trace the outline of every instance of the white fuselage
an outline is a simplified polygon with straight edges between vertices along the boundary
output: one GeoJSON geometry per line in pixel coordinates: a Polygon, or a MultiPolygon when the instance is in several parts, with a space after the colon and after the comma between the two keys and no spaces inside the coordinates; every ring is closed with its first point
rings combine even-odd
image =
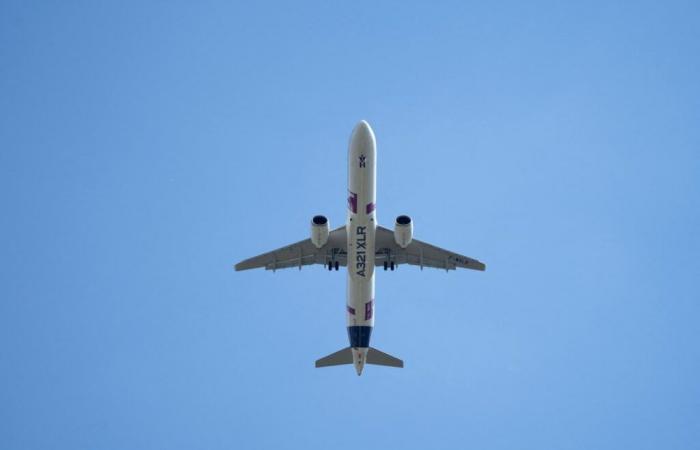
{"type": "Polygon", "coordinates": [[[353,130],[350,140],[348,154],[348,212],[346,228],[347,232],[347,267],[348,271],[347,294],[347,323],[354,364],[359,375],[365,363],[372,329],[374,322],[374,277],[376,218],[376,143],[373,131],[367,122],[361,121],[353,130]]]}

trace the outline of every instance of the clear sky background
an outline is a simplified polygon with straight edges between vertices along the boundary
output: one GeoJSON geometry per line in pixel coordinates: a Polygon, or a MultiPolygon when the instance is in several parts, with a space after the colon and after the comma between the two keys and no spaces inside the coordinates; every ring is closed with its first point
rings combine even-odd
{"type": "Polygon", "coordinates": [[[353,449],[357,448],[602,449],[691,449],[700,441],[700,9],[697,2],[260,2],[14,2],[0,5],[0,449],[353,449]],[[371,122],[378,141],[378,218],[388,227],[399,213],[413,216],[416,237],[485,261],[487,272],[421,270],[409,266],[377,274],[375,347],[406,360],[404,370],[369,366],[360,378],[351,366],[315,370],[313,361],[347,345],[344,312],[346,274],[313,267],[302,270],[233,272],[235,262],[307,237],[311,215],[322,213],[337,227],[345,220],[346,156],[349,133],[360,118],[371,122]]]}

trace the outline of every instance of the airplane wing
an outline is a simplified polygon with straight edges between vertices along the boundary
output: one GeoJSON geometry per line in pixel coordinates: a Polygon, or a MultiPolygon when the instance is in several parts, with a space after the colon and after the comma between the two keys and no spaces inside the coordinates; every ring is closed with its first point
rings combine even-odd
{"type": "Polygon", "coordinates": [[[394,261],[398,264],[407,264],[425,267],[437,268],[447,270],[455,270],[459,268],[463,268],[484,271],[486,267],[482,262],[429,244],[415,239],[404,249],[396,244],[393,231],[377,225],[376,234],[376,251],[375,264],[379,267],[386,261],[394,261]]]}
{"type": "Polygon", "coordinates": [[[320,264],[324,265],[331,261],[337,261],[340,266],[345,266],[347,258],[347,236],[345,226],[330,231],[326,245],[319,249],[308,239],[244,260],[234,266],[236,271],[258,268],[264,268],[268,270],[273,270],[296,267],[300,268],[305,265],[320,264]]]}

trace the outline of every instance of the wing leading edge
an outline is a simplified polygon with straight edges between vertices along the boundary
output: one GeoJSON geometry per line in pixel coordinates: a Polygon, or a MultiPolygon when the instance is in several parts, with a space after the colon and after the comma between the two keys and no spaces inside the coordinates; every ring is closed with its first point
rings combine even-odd
{"type": "Polygon", "coordinates": [[[405,264],[449,270],[454,270],[461,268],[484,271],[486,267],[484,263],[472,258],[443,249],[415,239],[405,248],[401,248],[394,240],[394,232],[378,225],[376,233],[376,264],[380,265],[387,261],[393,261],[398,264],[405,264]]]}

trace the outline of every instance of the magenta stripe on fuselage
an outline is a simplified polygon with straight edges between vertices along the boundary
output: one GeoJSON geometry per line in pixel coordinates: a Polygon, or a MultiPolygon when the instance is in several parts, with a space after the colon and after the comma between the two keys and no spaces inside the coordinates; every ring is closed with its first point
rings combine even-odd
{"type": "Polygon", "coordinates": [[[349,194],[348,199],[348,207],[352,213],[357,214],[357,194],[352,192],[348,191],[349,194]]]}

